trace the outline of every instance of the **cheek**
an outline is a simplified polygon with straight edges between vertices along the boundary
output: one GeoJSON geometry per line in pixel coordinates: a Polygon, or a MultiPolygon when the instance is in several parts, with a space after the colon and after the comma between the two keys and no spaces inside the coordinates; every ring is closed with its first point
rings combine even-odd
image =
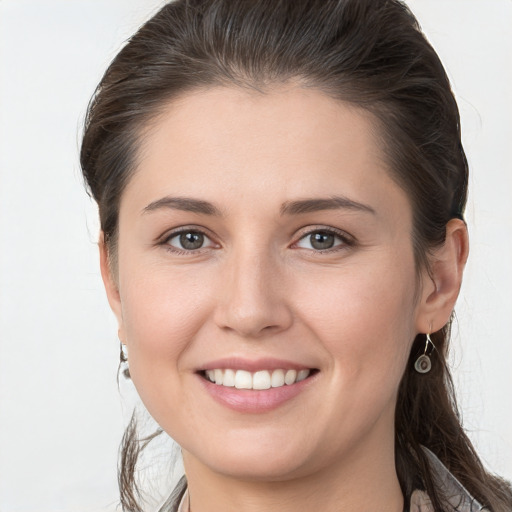
{"type": "Polygon", "coordinates": [[[331,364],[343,373],[343,378],[357,378],[361,373],[371,383],[394,374],[399,381],[408,356],[409,348],[415,334],[414,327],[415,307],[414,303],[415,287],[415,272],[412,257],[403,261],[401,265],[383,255],[378,264],[348,266],[337,272],[320,272],[309,277],[297,295],[304,298],[298,304],[304,322],[319,338],[331,356],[331,364]]]}
{"type": "Polygon", "coordinates": [[[151,387],[161,378],[170,378],[184,370],[180,367],[181,357],[207,318],[211,300],[208,294],[209,287],[205,286],[204,279],[189,272],[186,277],[178,272],[167,269],[153,269],[137,275],[137,267],[132,266],[130,277],[121,289],[123,324],[130,352],[130,367],[134,382],[144,379],[152,382],[151,387]]]}
{"type": "Polygon", "coordinates": [[[187,425],[188,417],[192,417],[191,405],[182,390],[190,378],[183,363],[188,349],[193,345],[192,341],[208,316],[206,309],[210,299],[203,294],[208,288],[199,285],[194,278],[185,279],[176,272],[171,273],[168,269],[153,269],[137,275],[137,268],[132,267],[132,272],[121,292],[123,321],[127,342],[129,346],[129,364],[131,378],[144,405],[157,422],[171,434],[176,433],[171,429],[178,425],[187,425]]]}
{"type": "Polygon", "coordinates": [[[322,432],[322,436],[340,439],[352,439],[355,432],[362,436],[384,415],[389,423],[393,421],[396,395],[408,358],[411,343],[414,337],[414,285],[415,272],[413,263],[397,267],[391,263],[378,269],[354,268],[328,276],[319,272],[311,282],[315,282],[315,287],[305,286],[301,294],[308,299],[302,302],[302,320],[314,337],[320,341],[327,355],[330,392],[323,395],[326,431],[322,432]]]}

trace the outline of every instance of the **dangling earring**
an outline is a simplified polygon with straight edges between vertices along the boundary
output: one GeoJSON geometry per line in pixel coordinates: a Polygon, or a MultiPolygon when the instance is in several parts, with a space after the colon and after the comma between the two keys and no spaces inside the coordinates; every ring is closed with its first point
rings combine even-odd
{"type": "Polygon", "coordinates": [[[120,362],[123,363],[128,362],[128,349],[126,344],[123,344],[121,341],[120,346],[120,362]]]}
{"type": "Polygon", "coordinates": [[[435,346],[430,338],[430,334],[426,334],[426,342],[425,344],[424,353],[418,357],[414,365],[415,370],[419,373],[424,374],[429,372],[432,367],[432,363],[430,357],[429,357],[435,348],[435,346]]]}
{"type": "Polygon", "coordinates": [[[121,342],[120,345],[120,364],[126,363],[126,367],[122,372],[125,378],[129,379],[131,378],[128,365],[128,349],[127,345],[121,342]]]}

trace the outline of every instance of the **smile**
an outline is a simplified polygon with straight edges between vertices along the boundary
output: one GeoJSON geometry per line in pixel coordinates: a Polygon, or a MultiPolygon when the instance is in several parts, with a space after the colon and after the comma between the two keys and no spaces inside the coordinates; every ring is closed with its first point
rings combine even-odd
{"type": "Polygon", "coordinates": [[[269,412],[287,403],[292,402],[295,397],[304,393],[318,381],[320,372],[319,368],[309,367],[299,362],[287,361],[282,359],[264,358],[253,360],[235,357],[229,357],[209,362],[195,372],[204,391],[219,404],[239,413],[251,413],[256,414],[269,412]]]}
{"type": "Polygon", "coordinates": [[[277,388],[285,386],[289,386],[304,380],[310,376],[312,370],[308,369],[297,370],[293,369],[287,369],[261,370],[254,372],[250,372],[245,370],[223,369],[209,369],[204,372],[204,377],[211,382],[221,386],[249,390],[266,390],[272,388],[277,388]]]}

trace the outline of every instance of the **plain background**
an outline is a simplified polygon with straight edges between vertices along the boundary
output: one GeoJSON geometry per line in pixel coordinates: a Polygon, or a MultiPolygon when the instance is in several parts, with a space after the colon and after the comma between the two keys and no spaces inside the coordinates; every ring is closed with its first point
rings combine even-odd
{"type": "MultiPolygon", "coordinates": [[[[117,329],[104,297],[98,269],[96,240],[98,227],[95,207],[83,191],[77,158],[80,128],[88,100],[105,67],[126,39],[163,2],[151,0],[0,0],[0,512],[115,511],[117,448],[132,399],[121,399],[115,382],[118,356],[117,329]]],[[[448,70],[461,108],[465,146],[471,167],[470,196],[467,213],[471,239],[471,254],[464,285],[457,307],[458,323],[454,338],[452,362],[465,425],[488,467],[512,479],[512,342],[509,325],[512,318],[512,167],[510,162],[512,99],[512,0],[413,0],[409,2],[448,70]]]]}

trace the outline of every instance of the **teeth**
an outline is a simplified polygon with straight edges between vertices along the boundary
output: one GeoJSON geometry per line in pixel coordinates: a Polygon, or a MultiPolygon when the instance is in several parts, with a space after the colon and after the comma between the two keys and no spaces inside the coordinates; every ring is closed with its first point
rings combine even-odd
{"type": "Polygon", "coordinates": [[[299,382],[305,379],[309,376],[310,371],[308,370],[300,370],[297,374],[296,382],[299,382]]]}
{"type": "Polygon", "coordinates": [[[259,371],[253,374],[253,379],[252,388],[259,390],[269,389],[271,386],[271,377],[269,371],[259,371]]]}
{"type": "Polygon", "coordinates": [[[297,370],[292,369],[286,370],[282,369],[278,369],[271,371],[263,370],[252,373],[244,370],[222,369],[212,369],[205,372],[207,379],[216,384],[239,389],[245,389],[262,390],[290,385],[303,380],[309,376],[311,371],[309,369],[297,370]]]}
{"type": "MultiPolygon", "coordinates": [[[[235,387],[238,389],[252,389],[253,381],[251,373],[247,371],[238,370],[235,375],[235,387]]],[[[223,370],[218,370],[221,371],[223,370]]],[[[216,382],[217,384],[217,379],[216,382]]]]}
{"type": "Polygon", "coordinates": [[[224,377],[223,375],[222,385],[228,387],[234,387],[235,385],[235,373],[232,369],[228,369],[224,371],[224,377]]]}
{"type": "Polygon", "coordinates": [[[214,375],[215,383],[219,385],[222,385],[223,383],[223,371],[219,369],[215,369],[214,371],[214,375]]]}
{"type": "Polygon", "coordinates": [[[286,385],[290,385],[294,383],[296,381],[297,375],[297,371],[295,370],[288,370],[285,375],[285,383],[286,385]]]}
{"type": "Polygon", "coordinates": [[[285,374],[284,370],[283,370],[277,369],[279,370],[274,370],[272,373],[271,382],[271,386],[274,387],[280,387],[284,385],[285,383],[285,374]]]}

